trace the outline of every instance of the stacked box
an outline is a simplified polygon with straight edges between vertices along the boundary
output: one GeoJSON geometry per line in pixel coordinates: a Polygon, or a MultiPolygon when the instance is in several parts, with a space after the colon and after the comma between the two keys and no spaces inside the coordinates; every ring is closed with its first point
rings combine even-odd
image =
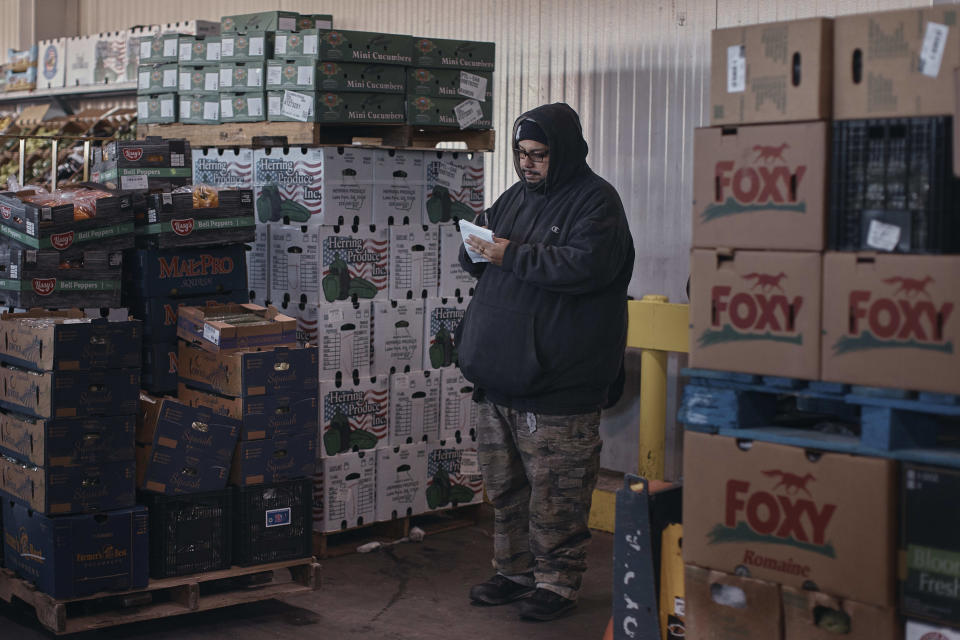
{"type": "Polygon", "coordinates": [[[423,301],[418,298],[411,300],[375,300],[372,304],[372,347],[371,374],[377,376],[422,370],[425,308],[423,301]]]}
{"type": "Polygon", "coordinates": [[[128,46],[127,42],[129,35],[129,31],[117,31],[98,34],[94,50],[94,84],[111,84],[127,81],[126,74],[127,63],[126,58],[128,46]]]}
{"type": "MultiPolygon", "coordinates": [[[[137,119],[140,124],[166,124],[177,122],[182,112],[182,105],[177,104],[177,93],[157,93],[137,96],[137,119]]],[[[188,105],[187,114],[191,111],[188,105]]]]}
{"type": "Polygon", "coordinates": [[[415,224],[406,226],[390,226],[390,273],[389,296],[390,300],[418,299],[437,296],[439,275],[438,269],[439,253],[439,236],[436,228],[415,224]]]}
{"type": "Polygon", "coordinates": [[[448,126],[463,129],[492,129],[492,73],[494,69],[495,43],[419,38],[414,39],[414,60],[408,71],[407,102],[407,123],[428,126],[448,126]]]}
{"type": "Polygon", "coordinates": [[[473,295],[477,280],[463,269],[459,261],[460,249],[463,245],[462,235],[456,224],[441,224],[439,228],[440,246],[440,276],[438,293],[440,297],[461,297],[465,298],[473,295]]]}
{"type": "Polygon", "coordinates": [[[432,98],[438,98],[457,99],[461,101],[466,97],[470,97],[471,91],[470,76],[464,76],[464,72],[486,80],[485,90],[483,94],[486,101],[492,101],[492,88],[493,76],[492,72],[476,71],[465,71],[458,69],[441,69],[421,67],[409,67],[407,71],[407,93],[408,97],[424,96],[432,98]]]}
{"type": "Polygon", "coordinates": [[[437,151],[425,153],[425,174],[426,196],[424,224],[444,223],[457,219],[472,221],[484,211],[484,167],[482,153],[437,151]]]}
{"type": "Polygon", "coordinates": [[[168,578],[182,575],[228,569],[232,566],[232,537],[234,533],[232,519],[233,497],[232,490],[228,488],[210,492],[170,495],[150,493],[141,493],[138,498],[142,504],[148,508],[150,524],[150,576],[156,579],[168,578]]]}
{"type": "Polygon", "coordinates": [[[92,176],[94,181],[125,190],[168,190],[191,184],[191,154],[189,142],[185,140],[167,140],[156,137],[148,137],[144,140],[128,141],[112,141],[104,145],[94,157],[94,165],[92,176]]]}
{"type": "Polygon", "coordinates": [[[423,370],[438,369],[455,365],[457,361],[457,351],[455,341],[456,330],[462,320],[469,302],[463,299],[443,298],[427,298],[426,303],[426,310],[424,322],[424,357],[423,370]]]}
{"type": "Polygon", "coordinates": [[[320,380],[356,379],[370,376],[371,332],[371,309],[369,304],[355,304],[348,302],[337,302],[317,306],[317,319],[315,333],[307,331],[305,338],[309,343],[318,345],[320,353],[320,380]]]}
{"type": "Polygon", "coordinates": [[[374,188],[372,214],[372,221],[374,225],[419,224],[424,214],[425,173],[423,152],[417,151],[391,150],[382,149],[375,151],[374,188]]]}
{"type": "Polygon", "coordinates": [[[181,65],[204,66],[218,66],[221,58],[221,41],[219,36],[186,36],[179,39],[178,61],[181,65]]]}
{"type": "Polygon", "coordinates": [[[426,486],[427,444],[422,441],[407,445],[400,445],[377,450],[376,479],[376,520],[387,521],[406,516],[413,516],[427,511],[425,491],[426,486]]]}
{"type": "Polygon", "coordinates": [[[322,441],[320,457],[328,457],[353,451],[371,450],[387,443],[390,389],[388,376],[383,376],[376,378],[365,378],[356,383],[345,378],[340,384],[332,380],[322,380],[320,386],[321,427],[322,441]]]}
{"type": "Polygon", "coordinates": [[[226,62],[233,62],[254,61],[262,63],[273,57],[273,51],[274,31],[259,31],[249,30],[243,33],[225,33],[221,35],[221,61],[226,62]]]}
{"type": "Polygon", "coordinates": [[[285,89],[266,92],[267,102],[267,120],[273,122],[291,122],[295,121],[306,122],[317,122],[317,93],[313,91],[304,91],[285,89]]]}
{"type": "Polygon", "coordinates": [[[377,451],[370,450],[345,453],[320,459],[317,463],[317,471],[314,477],[313,512],[313,529],[319,532],[333,532],[353,528],[374,522],[376,518],[376,491],[377,487],[376,468],[377,451]]]}
{"type": "MultiPolygon", "coordinates": [[[[187,124],[220,124],[220,95],[216,93],[181,93],[179,96],[178,121],[187,124]]],[[[216,73],[206,73],[207,77],[216,76],[216,73]]]]}
{"type": "Polygon", "coordinates": [[[340,62],[354,62],[372,64],[410,65],[413,58],[413,38],[408,35],[402,35],[367,32],[331,30],[319,32],[319,59],[340,62]]]}
{"type": "Polygon", "coordinates": [[[87,250],[66,257],[56,250],[35,250],[25,249],[8,242],[0,242],[0,260],[4,267],[0,281],[0,300],[6,306],[17,308],[45,307],[50,308],[64,308],[94,305],[105,308],[120,306],[122,258],[122,252],[87,250]]]}
{"type": "Polygon", "coordinates": [[[476,439],[469,438],[427,441],[427,462],[425,495],[428,510],[432,511],[445,509],[477,503],[482,500],[483,492],[482,479],[477,454],[476,439]]]}
{"type": "Polygon", "coordinates": [[[463,375],[459,368],[448,368],[440,371],[441,383],[441,397],[439,431],[439,440],[465,440],[477,437],[479,406],[473,399],[474,386],[463,375]]]}
{"type": "Polygon", "coordinates": [[[163,249],[189,247],[208,247],[252,242],[255,238],[253,195],[251,189],[219,189],[203,185],[196,185],[191,193],[156,193],[147,195],[147,209],[143,220],[137,220],[137,244],[142,247],[163,249]]]}
{"type": "Polygon", "coordinates": [[[179,67],[179,84],[178,88],[181,94],[202,95],[218,95],[220,86],[220,66],[202,66],[180,62],[179,67]]]}
{"type": "Polygon", "coordinates": [[[433,371],[412,371],[407,373],[396,373],[390,376],[390,412],[388,446],[397,446],[420,442],[424,440],[435,441],[439,439],[439,435],[442,377],[433,371]]]}
{"type": "Polygon", "coordinates": [[[295,12],[285,11],[271,11],[267,12],[223,16],[220,22],[220,32],[225,33],[244,33],[262,31],[296,31],[298,23],[298,19],[302,16],[295,12]]]}

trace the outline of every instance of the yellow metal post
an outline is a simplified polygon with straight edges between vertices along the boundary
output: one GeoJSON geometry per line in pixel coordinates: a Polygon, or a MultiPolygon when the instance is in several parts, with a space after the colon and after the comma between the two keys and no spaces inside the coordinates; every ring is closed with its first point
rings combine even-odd
{"type": "MultiPolygon", "coordinates": [[[[638,475],[649,480],[663,479],[664,463],[667,382],[667,351],[644,348],[641,352],[641,378],[638,475]]],[[[651,303],[668,303],[668,297],[660,295],[645,295],[643,301],[651,303]]]]}

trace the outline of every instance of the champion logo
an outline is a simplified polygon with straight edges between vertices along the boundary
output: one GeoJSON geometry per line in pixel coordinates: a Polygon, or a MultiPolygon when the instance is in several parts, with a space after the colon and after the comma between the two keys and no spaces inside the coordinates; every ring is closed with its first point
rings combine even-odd
{"type": "Polygon", "coordinates": [[[559,234],[560,232],[560,228],[557,226],[555,225],[551,227],[551,231],[556,234],[559,234]]]}
{"type": "Polygon", "coordinates": [[[143,154],[143,148],[123,148],[122,152],[126,160],[133,162],[140,160],[143,154]]]}
{"type": "Polygon", "coordinates": [[[51,235],[50,241],[54,249],[61,250],[65,250],[73,244],[74,238],[74,232],[72,231],[51,235]]]}
{"type": "Polygon", "coordinates": [[[171,223],[172,229],[175,234],[181,236],[186,236],[193,232],[194,226],[194,219],[188,219],[172,220],[171,223]]]}
{"type": "Polygon", "coordinates": [[[12,212],[11,208],[7,205],[0,205],[0,215],[4,219],[10,219],[12,212]]]}
{"type": "Polygon", "coordinates": [[[32,287],[35,293],[42,296],[46,296],[51,294],[55,290],[56,278],[34,278],[32,281],[32,287]]]}

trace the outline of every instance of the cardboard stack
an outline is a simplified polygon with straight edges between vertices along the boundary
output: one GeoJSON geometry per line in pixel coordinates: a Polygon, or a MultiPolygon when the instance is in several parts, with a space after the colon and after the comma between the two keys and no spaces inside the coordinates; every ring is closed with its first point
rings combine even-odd
{"type": "Polygon", "coordinates": [[[460,128],[492,129],[492,88],[495,63],[495,43],[415,37],[413,41],[413,61],[407,70],[407,122],[411,124],[433,126],[455,126],[460,128]]]}
{"type": "Polygon", "coordinates": [[[3,391],[0,402],[0,495],[3,499],[4,553],[6,567],[54,598],[71,598],[103,591],[141,588],[147,586],[147,513],[134,502],[134,430],[140,369],[141,323],[137,320],[87,317],[81,310],[49,311],[36,309],[22,313],[4,313],[0,318],[0,331],[3,335],[0,364],[3,391]],[[113,552],[104,556],[105,547],[113,552]]]}

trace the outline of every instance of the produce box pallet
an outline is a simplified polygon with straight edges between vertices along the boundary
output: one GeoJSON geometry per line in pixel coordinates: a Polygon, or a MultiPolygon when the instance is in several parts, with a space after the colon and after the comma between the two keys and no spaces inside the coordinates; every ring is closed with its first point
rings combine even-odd
{"type": "Polygon", "coordinates": [[[687,429],[808,448],[882,457],[949,467],[960,467],[960,396],[893,389],[854,386],[835,383],[686,368],[682,374],[688,377],[678,417],[687,429]]]}
{"type": "Polygon", "coordinates": [[[255,123],[233,123],[218,125],[194,125],[186,124],[144,125],[146,135],[187,138],[194,147],[235,147],[254,146],[259,147],[309,145],[358,145],[393,148],[432,149],[440,142],[464,142],[470,151],[494,151],[495,130],[461,130],[449,127],[426,127],[402,124],[340,125],[293,122],[259,122],[255,123]]]}
{"type": "Polygon", "coordinates": [[[0,570],[0,599],[9,603],[18,600],[33,608],[41,625],[56,635],[62,635],[216,609],[316,590],[320,584],[320,566],[311,558],[248,567],[240,567],[194,575],[150,581],[146,589],[114,593],[101,593],[77,599],[59,600],[40,592],[27,582],[17,578],[11,570],[0,570]]]}

